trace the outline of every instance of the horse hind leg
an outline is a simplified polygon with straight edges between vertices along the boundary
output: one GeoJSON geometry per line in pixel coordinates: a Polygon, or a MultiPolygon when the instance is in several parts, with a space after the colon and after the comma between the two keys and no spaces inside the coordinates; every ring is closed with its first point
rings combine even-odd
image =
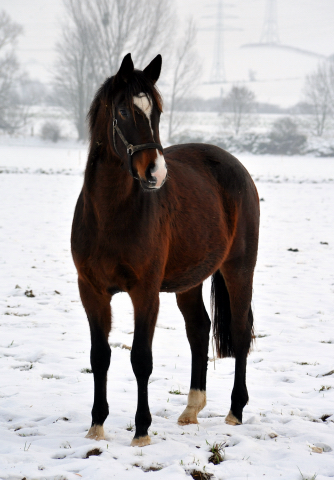
{"type": "Polygon", "coordinates": [[[232,335],[235,345],[235,375],[234,384],[231,397],[231,408],[225,420],[226,423],[232,425],[237,425],[242,424],[243,407],[247,404],[249,399],[246,383],[246,373],[247,357],[250,347],[252,339],[252,334],[253,316],[251,306],[249,306],[248,314],[245,314],[243,323],[247,325],[244,331],[238,331],[238,328],[231,327],[232,335]],[[243,337],[241,342],[238,344],[239,337],[243,337]]]}
{"type": "Polygon", "coordinates": [[[94,401],[92,411],[92,423],[86,438],[101,440],[105,438],[103,424],[109,413],[109,409],[107,401],[107,374],[110,363],[111,351],[108,341],[108,337],[111,327],[111,310],[110,303],[111,297],[108,293],[104,295],[96,293],[90,285],[79,280],[79,289],[82,302],[87,314],[91,335],[91,354],[90,352],[91,365],[94,378],[94,401]]]}
{"type": "Polygon", "coordinates": [[[206,382],[208,354],[209,336],[211,323],[203,302],[202,295],[202,284],[184,293],[177,294],[177,303],[180,310],[184,317],[186,326],[186,331],[191,350],[192,358],[192,364],[190,390],[188,397],[187,407],[179,417],[178,421],[179,425],[194,424],[198,423],[197,414],[206,406],[206,382]]]}
{"type": "Polygon", "coordinates": [[[242,423],[243,408],[248,402],[248,393],[246,383],[246,371],[247,357],[252,341],[253,316],[251,308],[252,288],[252,281],[253,273],[247,277],[245,274],[246,269],[242,268],[238,263],[232,263],[223,266],[221,270],[222,274],[218,271],[213,278],[213,296],[215,297],[214,318],[214,331],[216,342],[218,357],[224,357],[228,356],[235,357],[235,373],[234,384],[231,397],[231,408],[225,420],[226,424],[237,425],[242,423]]]}

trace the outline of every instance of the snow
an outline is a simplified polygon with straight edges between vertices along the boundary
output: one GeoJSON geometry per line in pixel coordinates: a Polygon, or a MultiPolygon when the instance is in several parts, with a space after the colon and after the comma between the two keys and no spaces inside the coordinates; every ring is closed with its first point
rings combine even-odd
{"type": "MultiPolygon", "coordinates": [[[[78,295],[75,270],[70,254],[69,237],[74,206],[82,184],[86,150],[84,146],[62,141],[56,148],[32,140],[0,145],[0,189],[1,193],[0,252],[1,275],[0,280],[0,480],[31,480],[132,478],[185,479],[193,469],[211,473],[218,479],[262,478],[292,480],[317,476],[317,480],[325,480],[334,477],[334,412],[333,313],[334,274],[332,264],[333,248],[334,160],[308,157],[238,156],[256,180],[261,200],[261,225],[259,254],[255,277],[253,302],[256,340],[248,361],[247,381],[250,400],[244,411],[244,425],[234,427],[224,424],[224,417],[229,410],[234,368],[234,359],[213,360],[211,345],[208,371],[207,406],[199,415],[199,425],[177,426],[177,418],[185,406],[190,380],[190,353],[182,317],[176,306],[174,295],[162,294],[160,312],[153,345],[154,367],[149,386],[150,406],[153,420],[150,430],[152,445],[142,448],[130,447],[136,404],[136,383],[129,359],[133,331],[132,306],[126,294],[116,295],[113,300],[113,330],[110,336],[112,355],[108,387],[110,414],[105,423],[106,441],[96,442],[84,438],[89,427],[93,395],[93,379],[88,369],[90,344],[88,324],[78,295]],[[224,447],[224,461],[218,465],[208,464],[209,449],[216,442],[224,447]],[[99,448],[102,455],[85,458],[89,450],[99,448]],[[151,467],[162,469],[147,473],[151,467]]],[[[209,282],[205,286],[205,301],[209,309],[209,282]]]]}

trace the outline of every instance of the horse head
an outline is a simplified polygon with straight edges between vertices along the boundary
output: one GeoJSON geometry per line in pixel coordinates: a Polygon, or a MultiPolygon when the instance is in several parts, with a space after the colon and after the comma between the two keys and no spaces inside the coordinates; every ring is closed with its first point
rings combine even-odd
{"type": "Polygon", "coordinates": [[[159,135],[159,123],[162,110],[162,101],[159,93],[155,86],[160,74],[162,60],[160,55],[154,58],[150,64],[142,71],[134,69],[130,53],[124,57],[119,70],[113,79],[112,88],[113,92],[112,99],[112,118],[108,129],[110,146],[113,153],[122,159],[123,165],[127,166],[130,173],[134,178],[138,179],[145,190],[159,189],[166,180],[167,170],[159,135]]]}

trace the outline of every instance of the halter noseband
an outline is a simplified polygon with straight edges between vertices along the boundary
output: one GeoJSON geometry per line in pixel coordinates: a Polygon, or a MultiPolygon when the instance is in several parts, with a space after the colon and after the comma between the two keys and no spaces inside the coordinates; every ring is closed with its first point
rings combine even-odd
{"type": "Polygon", "coordinates": [[[148,143],[137,145],[133,145],[128,143],[119,127],[118,128],[115,112],[115,107],[113,102],[112,105],[113,129],[113,140],[114,148],[118,156],[122,157],[121,156],[118,151],[116,144],[116,131],[126,148],[127,152],[128,166],[128,170],[132,177],[139,180],[138,176],[135,176],[134,174],[132,162],[132,155],[138,151],[149,149],[159,149],[163,154],[163,148],[160,144],[156,143],[148,143]]]}

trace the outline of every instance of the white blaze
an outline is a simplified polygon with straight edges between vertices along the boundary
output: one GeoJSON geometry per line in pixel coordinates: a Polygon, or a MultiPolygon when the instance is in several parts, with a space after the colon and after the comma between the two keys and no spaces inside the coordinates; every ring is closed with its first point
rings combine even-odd
{"type": "MultiPolygon", "coordinates": [[[[155,167],[151,170],[151,174],[158,180],[154,188],[160,188],[164,182],[167,175],[167,169],[164,157],[160,152],[156,149],[157,156],[155,160],[155,167]]],[[[148,119],[153,138],[154,140],[154,135],[151,122],[151,117],[153,105],[153,101],[144,93],[139,93],[138,96],[134,96],[133,101],[136,106],[143,112],[148,119]]]]}
{"type": "Polygon", "coordinates": [[[153,136],[153,131],[151,123],[151,116],[153,103],[151,99],[148,98],[146,94],[142,93],[141,92],[138,96],[134,96],[133,100],[135,105],[143,112],[148,119],[151,130],[153,136]]]}
{"type": "Polygon", "coordinates": [[[155,166],[151,171],[151,175],[155,177],[157,180],[157,182],[154,188],[160,188],[164,182],[167,175],[167,171],[166,164],[164,158],[164,157],[157,149],[157,158],[155,161],[155,166]]]}

